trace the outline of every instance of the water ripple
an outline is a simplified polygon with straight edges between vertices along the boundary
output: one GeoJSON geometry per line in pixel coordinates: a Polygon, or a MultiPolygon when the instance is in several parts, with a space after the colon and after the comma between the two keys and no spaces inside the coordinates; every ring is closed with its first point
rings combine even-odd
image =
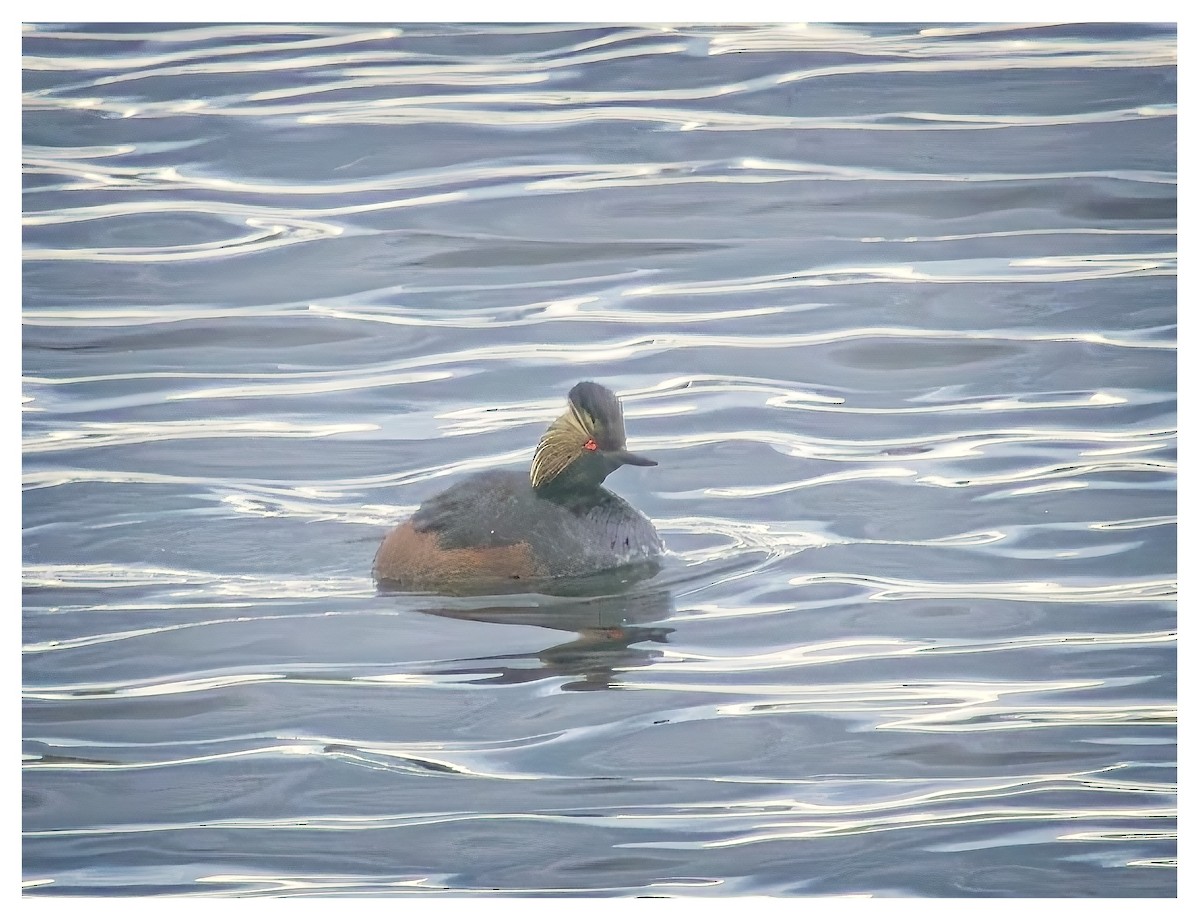
{"type": "Polygon", "coordinates": [[[949,598],[970,599],[1027,600],[1048,603],[1125,603],[1146,600],[1170,601],[1176,598],[1177,585],[1174,579],[1153,579],[1113,583],[1067,584],[1048,581],[1012,581],[984,583],[956,583],[913,580],[849,573],[814,573],[791,578],[789,584],[801,586],[825,583],[858,586],[872,590],[864,597],[876,601],[949,598]]]}
{"type": "Polygon", "coordinates": [[[84,590],[127,588],[172,588],[171,596],[178,601],[193,598],[289,599],[354,596],[374,593],[374,581],[366,577],[328,577],[308,579],[229,574],[146,566],[124,566],[113,563],[79,564],[25,564],[22,583],[29,589],[84,590]]]}
{"type": "Polygon", "coordinates": [[[410,25],[23,25],[23,889],[27,894],[374,895],[1173,895],[1176,875],[1177,442],[1176,33],[1154,24],[410,25]],[[453,598],[379,590],[370,559],[385,531],[454,479],[493,467],[520,470],[573,381],[608,381],[623,397],[631,442],[662,464],[609,482],[653,518],[670,549],[659,574],[627,594],[453,598]]]}

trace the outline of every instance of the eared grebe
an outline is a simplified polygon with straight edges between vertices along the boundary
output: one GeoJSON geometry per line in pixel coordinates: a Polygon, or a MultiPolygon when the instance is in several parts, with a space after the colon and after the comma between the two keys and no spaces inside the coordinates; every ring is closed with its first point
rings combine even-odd
{"type": "Polygon", "coordinates": [[[373,571],[377,579],[400,584],[402,588],[456,590],[504,583],[508,590],[529,582],[586,576],[625,566],[655,568],[665,548],[650,519],[600,484],[621,465],[655,466],[657,462],[627,451],[622,406],[613,391],[593,382],[580,382],[569,391],[567,411],[551,424],[536,448],[528,475],[511,471],[480,472],[424,502],[411,519],[389,532],[375,556],[373,571]]]}

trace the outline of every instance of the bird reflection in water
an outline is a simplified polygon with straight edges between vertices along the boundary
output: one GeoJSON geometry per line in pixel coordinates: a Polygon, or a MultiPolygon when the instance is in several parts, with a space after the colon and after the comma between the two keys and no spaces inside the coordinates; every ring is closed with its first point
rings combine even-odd
{"type": "MultiPolygon", "coordinates": [[[[517,684],[555,677],[569,678],[562,688],[570,690],[598,690],[615,686],[618,672],[653,664],[662,656],[662,650],[643,644],[667,644],[672,628],[659,625],[675,612],[672,592],[651,582],[640,582],[654,571],[633,567],[569,581],[561,580],[544,587],[545,594],[494,595],[483,598],[427,597],[418,609],[431,615],[487,623],[528,625],[577,634],[572,640],[555,644],[527,656],[504,654],[457,661],[466,666],[435,670],[438,675],[479,675],[481,670],[488,673],[469,683],[517,684]]],[[[380,591],[391,594],[396,587],[380,580],[380,591]]]]}

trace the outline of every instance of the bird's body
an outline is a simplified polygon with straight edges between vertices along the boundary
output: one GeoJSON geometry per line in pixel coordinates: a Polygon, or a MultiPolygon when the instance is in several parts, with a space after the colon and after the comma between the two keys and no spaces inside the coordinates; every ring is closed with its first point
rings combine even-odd
{"type": "Polygon", "coordinates": [[[665,548],[650,519],[600,484],[608,474],[622,464],[651,465],[655,462],[626,451],[620,403],[613,393],[588,381],[571,390],[569,411],[557,420],[539,443],[530,474],[496,470],[476,474],[425,501],[411,519],[388,533],[380,547],[373,566],[376,578],[408,588],[426,590],[524,586],[550,580],[582,577],[626,566],[657,563],[665,548]]]}

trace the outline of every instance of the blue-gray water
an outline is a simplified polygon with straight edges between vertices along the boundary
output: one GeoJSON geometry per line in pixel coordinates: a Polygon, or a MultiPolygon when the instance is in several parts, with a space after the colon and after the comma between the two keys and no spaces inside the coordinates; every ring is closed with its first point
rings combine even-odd
{"type": "Polygon", "coordinates": [[[24,880],[28,894],[395,894],[1172,896],[1176,890],[1176,38],[1172,26],[419,26],[37,26],[24,29],[24,880]],[[369,574],[378,540],[428,496],[478,468],[527,466],[536,440],[577,380],[597,379],[623,394],[631,445],[661,465],[620,470],[607,484],[652,516],[672,552],[662,575],[628,593],[596,598],[447,598],[379,593],[369,574]]]}

